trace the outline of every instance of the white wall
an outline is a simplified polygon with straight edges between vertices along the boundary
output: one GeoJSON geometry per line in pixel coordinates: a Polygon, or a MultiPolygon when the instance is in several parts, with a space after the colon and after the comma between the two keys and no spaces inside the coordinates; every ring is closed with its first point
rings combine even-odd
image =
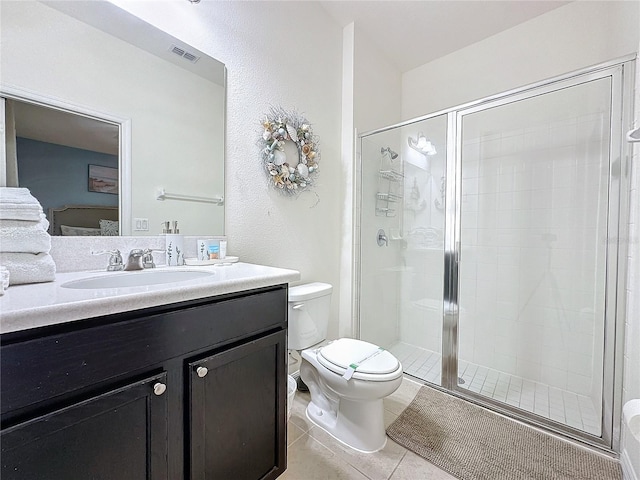
{"type": "MultiPolygon", "coordinates": [[[[632,147],[631,168],[630,209],[629,227],[627,300],[625,334],[625,346],[623,368],[623,405],[634,399],[640,399],[640,143],[633,143],[632,147]]],[[[636,479],[640,478],[640,441],[633,438],[630,427],[622,424],[621,461],[625,470],[625,478],[634,479],[631,475],[635,474],[636,479]]],[[[636,73],[634,115],[634,127],[640,127],[640,68],[636,68],[636,73]]],[[[640,52],[640,43],[637,50],[640,52]]]]}
{"type": "Polygon", "coordinates": [[[361,31],[356,23],[355,27],[354,80],[354,93],[355,125],[359,134],[391,125],[400,121],[401,117],[401,86],[402,76],[395,66],[375,48],[365,33],[361,31]]]}
{"type": "Polygon", "coordinates": [[[221,142],[223,98],[220,86],[215,84],[38,2],[30,1],[19,2],[3,1],[1,5],[2,46],[1,67],[3,84],[24,89],[103,113],[130,119],[132,132],[132,216],[149,218],[150,234],[160,233],[160,223],[165,220],[179,220],[184,234],[218,233],[222,231],[223,216],[215,216],[215,207],[207,204],[191,204],[187,209],[182,202],[158,202],[155,198],[156,187],[162,186],[175,193],[208,196],[221,192],[223,177],[217,169],[211,168],[212,158],[221,142]],[[199,135],[201,131],[211,132],[207,135],[199,135]]]}
{"type": "Polygon", "coordinates": [[[346,159],[346,168],[341,157],[341,108],[342,30],[317,4],[309,2],[222,2],[206,1],[193,5],[188,2],[120,2],[139,17],[226,64],[228,71],[226,154],[226,233],[229,238],[229,253],[240,256],[243,261],[295,269],[302,273],[302,282],[323,281],[335,285],[329,336],[336,337],[338,328],[340,241],[342,236],[341,211],[351,206],[342,204],[344,196],[343,169],[350,169],[351,159],[346,159]],[[314,193],[304,193],[296,198],[286,197],[268,185],[256,143],[261,131],[261,123],[271,106],[281,106],[288,110],[296,109],[307,117],[320,141],[321,156],[318,182],[314,193]]]}
{"type": "MultiPolygon", "coordinates": [[[[634,143],[632,146],[629,233],[628,256],[627,314],[626,319],[626,329],[625,336],[626,340],[625,353],[623,402],[640,398],[640,143],[634,143]]],[[[636,73],[634,127],[640,126],[640,69],[637,64],[636,73]]],[[[637,49],[640,53],[640,43],[637,49]]]]}
{"type": "Polygon", "coordinates": [[[635,52],[637,48],[640,22],[639,3],[632,1],[586,1],[578,0],[539,16],[531,20],[408,72],[403,75],[402,118],[408,119],[475,100],[635,52]]]}
{"type": "MultiPolygon", "coordinates": [[[[361,271],[360,285],[356,290],[356,302],[360,303],[361,334],[363,339],[388,347],[396,338],[398,329],[398,306],[400,286],[400,273],[396,268],[399,258],[399,244],[390,240],[388,248],[377,246],[376,235],[379,228],[383,228],[390,238],[390,229],[398,227],[402,212],[400,208],[395,217],[376,216],[375,211],[376,204],[375,197],[379,184],[386,187],[386,183],[377,176],[381,165],[380,148],[389,147],[400,153],[399,136],[395,132],[384,134],[373,140],[369,136],[368,147],[360,149],[360,141],[358,140],[359,158],[356,166],[357,196],[363,191],[361,209],[362,213],[355,221],[360,222],[361,242],[354,245],[356,251],[362,251],[362,257],[355,256],[355,267],[361,271]]],[[[380,128],[397,123],[400,119],[401,95],[401,74],[391,62],[379,52],[356,24],[355,29],[354,70],[354,122],[359,135],[380,128]]]]}
{"type": "Polygon", "coordinates": [[[351,23],[343,28],[342,55],[342,145],[343,199],[342,203],[345,207],[341,214],[342,225],[340,249],[340,273],[341,283],[339,287],[338,337],[353,337],[357,335],[355,324],[352,318],[358,307],[358,298],[354,297],[356,268],[358,260],[354,246],[354,233],[358,219],[355,201],[356,190],[355,185],[355,158],[354,154],[356,147],[354,110],[355,80],[355,25],[351,23]]]}

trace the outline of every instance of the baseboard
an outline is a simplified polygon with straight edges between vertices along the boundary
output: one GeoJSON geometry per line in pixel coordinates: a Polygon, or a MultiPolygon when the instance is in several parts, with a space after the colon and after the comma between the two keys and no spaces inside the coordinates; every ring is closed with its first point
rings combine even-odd
{"type": "Polygon", "coordinates": [[[632,465],[626,450],[623,450],[620,456],[620,461],[623,473],[623,480],[640,480],[632,465]]]}

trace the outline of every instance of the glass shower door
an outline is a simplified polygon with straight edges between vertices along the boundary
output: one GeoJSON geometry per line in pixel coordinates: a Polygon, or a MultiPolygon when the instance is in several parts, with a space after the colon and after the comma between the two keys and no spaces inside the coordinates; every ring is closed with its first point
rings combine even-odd
{"type": "Polygon", "coordinates": [[[441,383],[444,254],[445,178],[447,147],[447,115],[439,115],[364,135],[361,140],[361,189],[359,332],[359,337],[386,348],[399,359],[406,373],[422,380],[437,384],[441,383]],[[380,230],[385,239],[379,241],[380,230]]]}
{"type": "Polygon", "coordinates": [[[610,197],[615,194],[615,174],[610,153],[613,76],[600,75],[488,103],[457,113],[458,151],[457,163],[458,217],[456,240],[459,244],[457,309],[457,389],[560,423],[595,436],[601,436],[604,366],[607,264],[609,245],[610,197]]]}

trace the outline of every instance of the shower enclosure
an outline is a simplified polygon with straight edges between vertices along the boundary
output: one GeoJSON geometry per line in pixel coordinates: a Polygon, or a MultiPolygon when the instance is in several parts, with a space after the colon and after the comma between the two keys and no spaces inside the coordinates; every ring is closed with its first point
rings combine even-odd
{"type": "Polygon", "coordinates": [[[618,436],[614,426],[619,424],[621,328],[624,309],[626,243],[618,240],[626,237],[628,157],[621,134],[631,115],[628,109],[634,62],[626,58],[362,135],[360,139],[358,299],[355,306],[359,338],[386,347],[402,361],[405,373],[471,401],[605,449],[614,449],[618,436]]]}

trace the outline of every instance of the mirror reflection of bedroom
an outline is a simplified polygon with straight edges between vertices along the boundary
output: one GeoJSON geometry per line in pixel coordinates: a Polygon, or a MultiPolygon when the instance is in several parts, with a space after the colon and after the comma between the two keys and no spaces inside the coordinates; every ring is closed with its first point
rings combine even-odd
{"type": "Polygon", "coordinates": [[[7,185],[25,187],[39,200],[50,224],[48,232],[52,235],[79,236],[93,236],[118,235],[119,201],[119,125],[52,108],[11,99],[3,98],[5,109],[5,137],[7,185]]]}

